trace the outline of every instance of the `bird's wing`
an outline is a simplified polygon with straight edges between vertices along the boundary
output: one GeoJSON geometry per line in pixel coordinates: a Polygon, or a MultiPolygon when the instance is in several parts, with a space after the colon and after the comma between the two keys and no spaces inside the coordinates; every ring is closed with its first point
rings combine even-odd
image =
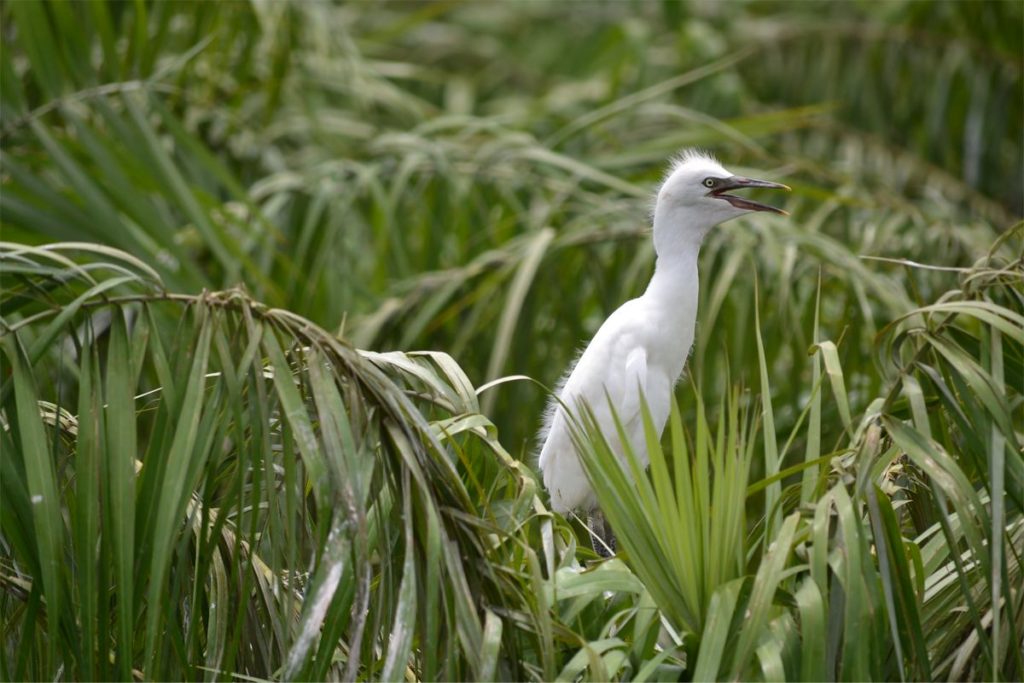
{"type": "Polygon", "coordinates": [[[649,461],[645,440],[641,406],[641,397],[646,401],[656,433],[660,434],[668,416],[672,382],[665,373],[656,367],[648,365],[647,351],[641,345],[630,350],[626,358],[624,377],[625,383],[621,388],[622,401],[618,407],[620,420],[634,450],[644,465],[649,461]]]}
{"type": "Polygon", "coordinates": [[[628,426],[634,423],[639,424],[641,412],[641,396],[648,397],[648,379],[649,375],[646,350],[642,345],[638,345],[627,353],[624,371],[624,385],[620,388],[622,401],[618,409],[620,411],[619,418],[629,433],[628,426]]]}

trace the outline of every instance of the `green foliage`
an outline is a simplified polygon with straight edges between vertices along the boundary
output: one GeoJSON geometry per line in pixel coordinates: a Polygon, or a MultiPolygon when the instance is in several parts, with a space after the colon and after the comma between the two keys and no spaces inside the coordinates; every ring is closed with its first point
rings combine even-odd
{"type": "MultiPolygon", "coordinates": [[[[831,453],[822,453],[816,427],[808,427],[805,461],[779,472],[768,375],[762,363],[763,404],[741,413],[739,391],[729,395],[719,409],[717,430],[709,426],[700,394],[696,392],[696,426],[691,438],[675,405],[669,420],[670,448],[664,452],[645,409],[650,475],[646,477],[627,443],[627,462],[621,463],[592,419],[584,419],[580,441],[589,456],[584,460],[602,507],[618,533],[627,561],[678,630],[695,634],[687,652],[694,679],[909,680],[1017,677],[1022,669],[1020,586],[1023,579],[1024,509],[1020,497],[1024,476],[1019,415],[1024,401],[1024,322],[1022,230],[1020,225],[990,256],[962,275],[966,286],[891,323],[882,341],[884,389],[831,453]],[[748,485],[759,416],[768,477],[748,485]],[[781,481],[790,481],[779,497],[769,493],[781,481]],[[1012,381],[1004,359],[1013,358],[1012,381]],[[794,475],[802,470],[810,488],[794,475]]],[[[830,342],[817,344],[814,366],[822,355],[840,414],[848,418],[846,379],[830,342]]],[[[819,381],[804,411],[814,426],[820,416],[819,381]]]]}
{"type": "Polygon", "coordinates": [[[136,669],[153,678],[194,678],[233,672],[298,679],[334,677],[401,678],[407,669],[430,679],[553,678],[561,666],[614,673],[633,664],[623,656],[600,664],[573,659],[564,649],[628,629],[639,636],[632,661],[650,659],[654,606],[632,574],[610,564],[591,574],[579,575],[572,532],[540,504],[533,475],[501,447],[468,379],[450,357],[437,351],[414,354],[360,352],[297,315],[260,304],[238,290],[194,296],[168,293],[150,268],[130,255],[84,244],[36,248],[5,244],[1,253],[5,317],[4,363],[12,372],[3,387],[3,564],[5,644],[0,664],[12,679],[50,678],[62,669],[78,678],[130,678],[136,669]],[[608,590],[622,593],[614,602],[600,597],[608,590]]]}
{"type": "Polygon", "coordinates": [[[768,678],[1021,679],[1024,379],[1021,215],[1024,211],[1021,4],[1012,2],[760,3],[451,3],[113,2],[10,2],[0,7],[0,418],[0,676],[11,679],[73,678],[654,679],[768,678]],[[597,563],[579,523],[551,514],[527,464],[546,391],[611,309],[642,290],[653,263],[646,222],[650,193],[668,157],[689,144],[711,147],[730,168],[786,180],[792,217],[758,216],[716,229],[704,247],[698,335],[664,446],[650,438],[651,476],[627,477],[595,440],[592,472],[625,551],[620,559],[597,563]]]}

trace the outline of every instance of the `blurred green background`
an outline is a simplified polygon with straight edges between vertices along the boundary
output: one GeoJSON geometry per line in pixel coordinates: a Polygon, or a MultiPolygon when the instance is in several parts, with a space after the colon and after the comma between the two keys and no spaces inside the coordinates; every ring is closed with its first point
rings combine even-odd
{"type": "MultiPolygon", "coordinates": [[[[3,9],[3,182],[0,202],[4,239],[18,241],[89,240],[125,249],[155,266],[171,290],[192,292],[243,285],[255,298],[300,314],[368,349],[442,349],[454,355],[477,385],[505,374],[528,374],[550,386],[607,313],[642,290],[653,263],[647,235],[649,200],[668,158],[684,146],[706,146],[737,172],[746,169],[793,185],[789,220],[754,218],[725,226],[707,244],[701,329],[694,361],[704,361],[709,341],[728,349],[733,368],[747,365],[754,270],[775,310],[763,317],[780,375],[799,372],[809,339],[810,305],[820,271],[829,304],[821,319],[826,337],[873,338],[881,312],[901,312],[913,287],[926,298],[935,278],[858,257],[879,256],[951,266],[967,266],[1023,211],[1022,6],[1019,2],[530,2],[482,3],[7,3],[3,9]]],[[[525,452],[544,398],[534,385],[505,385],[486,399],[510,450],[525,452]]],[[[712,377],[721,370],[715,358],[694,364],[712,377]]],[[[872,362],[858,350],[854,365],[872,362]]]]}

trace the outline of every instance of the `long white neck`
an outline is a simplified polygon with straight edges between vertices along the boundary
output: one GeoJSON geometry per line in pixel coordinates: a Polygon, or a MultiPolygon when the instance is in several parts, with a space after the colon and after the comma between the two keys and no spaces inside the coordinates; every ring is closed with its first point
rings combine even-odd
{"type": "Polygon", "coordinates": [[[679,301],[680,296],[690,298],[691,292],[694,298],[693,314],[695,315],[695,299],[697,291],[697,264],[700,248],[705,236],[712,226],[694,224],[700,217],[681,209],[668,206],[668,202],[659,201],[656,206],[653,224],[653,240],[657,257],[654,275],[644,296],[652,298],[652,303],[679,301]]]}
{"type": "Polygon", "coordinates": [[[656,209],[654,224],[654,242],[657,255],[655,271],[642,299],[644,306],[653,310],[659,321],[656,337],[663,340],[659,345],[667,355],[662,359],[673,378],[678,377],[694,337],[699,291],[698,260],[701,243],[707,231],[686,223],[686,213],[676,211],[660,211],[656,209]]]}
{"type": "Polygon", "coordinates": [[[653,242],[659,262],[668,261],[696,259],[698,253],[705,237],[718,221],[698,212],[674,205],[659,198],[655,208],[653,223],[653,242]]]}
{"type": "Polygon", "coordinates": [[[643,296],[655,304],[675,308],[673,304],[683,299],[696,298],[698,283],[698,263],[699,247],[668,257],[659,256],[656,261],[654,273],[643,296]]]}

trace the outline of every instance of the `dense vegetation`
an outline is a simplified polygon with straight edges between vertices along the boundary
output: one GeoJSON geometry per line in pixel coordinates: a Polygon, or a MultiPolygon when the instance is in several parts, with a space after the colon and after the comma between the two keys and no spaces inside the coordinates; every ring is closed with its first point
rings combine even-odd
{"type": "Polygon", "coordinates": [[[314,679],[1019,680],[1024,676],[1024,187],[1024,6],[1015,2],[780,3],[776,2],[521,3],[97,2],[9,2],[0,7],[0,633],[0,677],[8,680],[262,678],[314,679]],[[622,545],[618,558],[600,561],[579,521],[551,514],[531,467],[532,441],[547,390],[612,308],[642,290],[653,264],[647,223],[650,195],[670,155],[694,144],[714,150],[730,169],[790,183],[789,217],[758,215],[716,229],[704,247],[699,333],[665,438],[650,437],[651,473],[631,480],[594,434],[588,468],[622,545]]]}

